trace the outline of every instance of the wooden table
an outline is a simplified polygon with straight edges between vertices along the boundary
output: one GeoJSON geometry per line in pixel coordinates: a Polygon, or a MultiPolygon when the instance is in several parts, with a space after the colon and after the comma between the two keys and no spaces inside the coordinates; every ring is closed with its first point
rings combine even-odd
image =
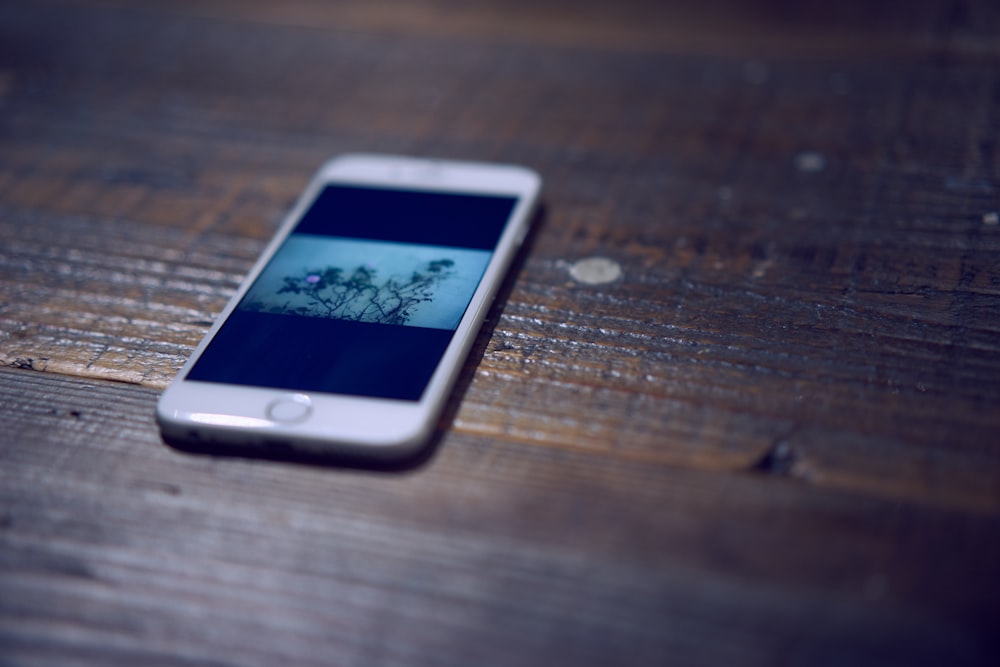
{"type": "Polygon", "coordinates": [[[990,0],[823,4],[708,0],[699,3],[394,0],[389,2],[105,1],[0,4],[0,664],[279,665],[1000,664],[1000,9],[990,0]],[[431,455],[408,470],[369,470],[185,454],[163,446],[152,417],[157,396],[210,325],[316,167],[329,156],[352,150],[524,163],[543,173],[545,209],[464,370],[431,455]],[[617,279],[590,284],[582,260],[600,257],[622,270],[617,279]]]}

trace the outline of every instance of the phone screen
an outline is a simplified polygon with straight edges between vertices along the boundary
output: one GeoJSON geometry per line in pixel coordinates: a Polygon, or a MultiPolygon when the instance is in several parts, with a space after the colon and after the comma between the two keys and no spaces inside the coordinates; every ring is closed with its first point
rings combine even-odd
{"type": "Polygon", "coordinates": [[[328,185],[323,188],[187,374],[187,380],[413,401],[419,400],[467,308],[518,199],[510,196],[447,193],[348,185],[328,185]]]}

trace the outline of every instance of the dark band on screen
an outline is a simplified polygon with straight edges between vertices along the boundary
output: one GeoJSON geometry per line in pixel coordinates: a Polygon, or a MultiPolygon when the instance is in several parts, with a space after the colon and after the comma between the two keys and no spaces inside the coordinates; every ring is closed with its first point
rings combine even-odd
{"type": "Polygon", "coordinates": [[[294,233],[325,235],[404,243],[493,250],[516,202],[515,197],[472,194],[442,193],[355,186],[327,185],[295,228],[294,233]]]}

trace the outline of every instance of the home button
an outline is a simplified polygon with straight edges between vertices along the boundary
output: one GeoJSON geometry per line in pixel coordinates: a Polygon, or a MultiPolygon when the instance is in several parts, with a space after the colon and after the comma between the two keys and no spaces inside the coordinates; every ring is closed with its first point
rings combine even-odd
{"type": "Polygon", "coordinates": [[[310,398],[303,394],[294,394],[276,399],[269,404],[267,408],[267,417],[275,422],[288,423],[294,423],[302,421],[308,417],[312,411],[312,406],[310,398]]]}

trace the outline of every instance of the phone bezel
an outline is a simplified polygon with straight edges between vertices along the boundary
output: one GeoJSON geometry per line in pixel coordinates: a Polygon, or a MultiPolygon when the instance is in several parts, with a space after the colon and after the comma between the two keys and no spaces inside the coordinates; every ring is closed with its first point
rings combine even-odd
{"type": "Polygon", "coordinates": [[[410,453],[428,439],[495,294],[530,224],[540,189],[540,179],[536,172],[518,166],[352,153],[332,159],[319,169],[222,312],[160,399],[156,416],[165,438],[207,444],[258,446],[281,443],[295,449],[318,453],[341,452],[386,457],[410,453]],[[406,401],[244,386],[189,380],[184,378],[317,195],[328,183],[445,192],[515,196],[517,201],[483,275],[452,338],[419,401],[406,401]],[[312,403],[312,416],[299,423],[280,423],[266,417],[270,402],[297,393],[307,393],[312,403]]]}

